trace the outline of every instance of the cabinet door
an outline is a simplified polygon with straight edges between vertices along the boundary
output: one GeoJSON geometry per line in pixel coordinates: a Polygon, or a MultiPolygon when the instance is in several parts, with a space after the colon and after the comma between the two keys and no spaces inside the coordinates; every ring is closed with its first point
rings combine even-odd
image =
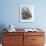
{"type": "Polygon", "coordinates": [[[25,33],[24,36],[24,46],[32,46],[32,36],[31,35],[27,35],[27,33],[25,33]]]}

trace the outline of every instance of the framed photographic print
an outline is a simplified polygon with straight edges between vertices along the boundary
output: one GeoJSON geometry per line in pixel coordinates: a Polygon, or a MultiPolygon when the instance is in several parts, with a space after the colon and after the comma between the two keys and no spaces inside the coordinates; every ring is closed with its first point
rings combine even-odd
{"type": "Polygon", "coordinates": [[[34,9],[33,5],[20,5],[20,22],[33,22],[34,20],[34,9]]]}

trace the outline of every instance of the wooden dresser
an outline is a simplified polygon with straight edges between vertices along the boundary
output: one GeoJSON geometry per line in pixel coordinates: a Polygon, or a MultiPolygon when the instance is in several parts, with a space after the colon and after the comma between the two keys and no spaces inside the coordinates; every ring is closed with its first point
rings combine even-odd
{"type": "Polygon", "coordinates": [[[44,32],[3,32],[3,40],[2,45],[5,46],[44,46],[44,43],[45,39],[44,41],[45,37],[44,38],[45,34],[44,32]]]}

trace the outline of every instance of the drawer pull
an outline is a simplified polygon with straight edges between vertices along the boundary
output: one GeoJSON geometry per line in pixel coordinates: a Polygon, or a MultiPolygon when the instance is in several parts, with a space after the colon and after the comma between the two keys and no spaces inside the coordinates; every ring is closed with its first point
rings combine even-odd
{"type": "Polygon", "coordinates": [[[33,39],[31,40],[35,40],[37,39],[33,39]]]}
{"type": "Polygon", "coordinates": [[[9,38],[9,40],[13,40],[13,38],[9,38]]]}
{"type": "Polygon", "coordinates": [[[13,40],[11,38],[8,39],[13,40]]]}

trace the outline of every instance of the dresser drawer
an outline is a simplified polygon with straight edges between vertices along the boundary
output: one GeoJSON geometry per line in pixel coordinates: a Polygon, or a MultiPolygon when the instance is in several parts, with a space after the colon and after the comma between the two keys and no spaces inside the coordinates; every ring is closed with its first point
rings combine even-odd
{"type": "Polygon", "coordinates": [[[32,46],[44,46],[44,44],[32,44],[32,46]]]}
{"type": "Polygon", "coordinates": [[[32,36],[30,35],[35,36],[42,36],[40,35],[44,36],[45,33],[43,32],[26,32],[25,31],[24,36],[32,36]]]}
{"type": "Polygon", "coordinates": [[[44,42],[44,36],[32,36],[32,43],[35,44],[43,44],[44,42]]]}
{"type": "Polygon", "coordinates": [[[18,43],[20,44],[16,43],[18,44],[14,43],[10,44],[11,43],[5,44],[3,42],[2,46],[23,46],[23,43],[18,43]]]}
{"type": "Polygon", "coordinates": [[[23,36],[23,32],[4,32],[3,35],[8,36],[23,36]]]}

